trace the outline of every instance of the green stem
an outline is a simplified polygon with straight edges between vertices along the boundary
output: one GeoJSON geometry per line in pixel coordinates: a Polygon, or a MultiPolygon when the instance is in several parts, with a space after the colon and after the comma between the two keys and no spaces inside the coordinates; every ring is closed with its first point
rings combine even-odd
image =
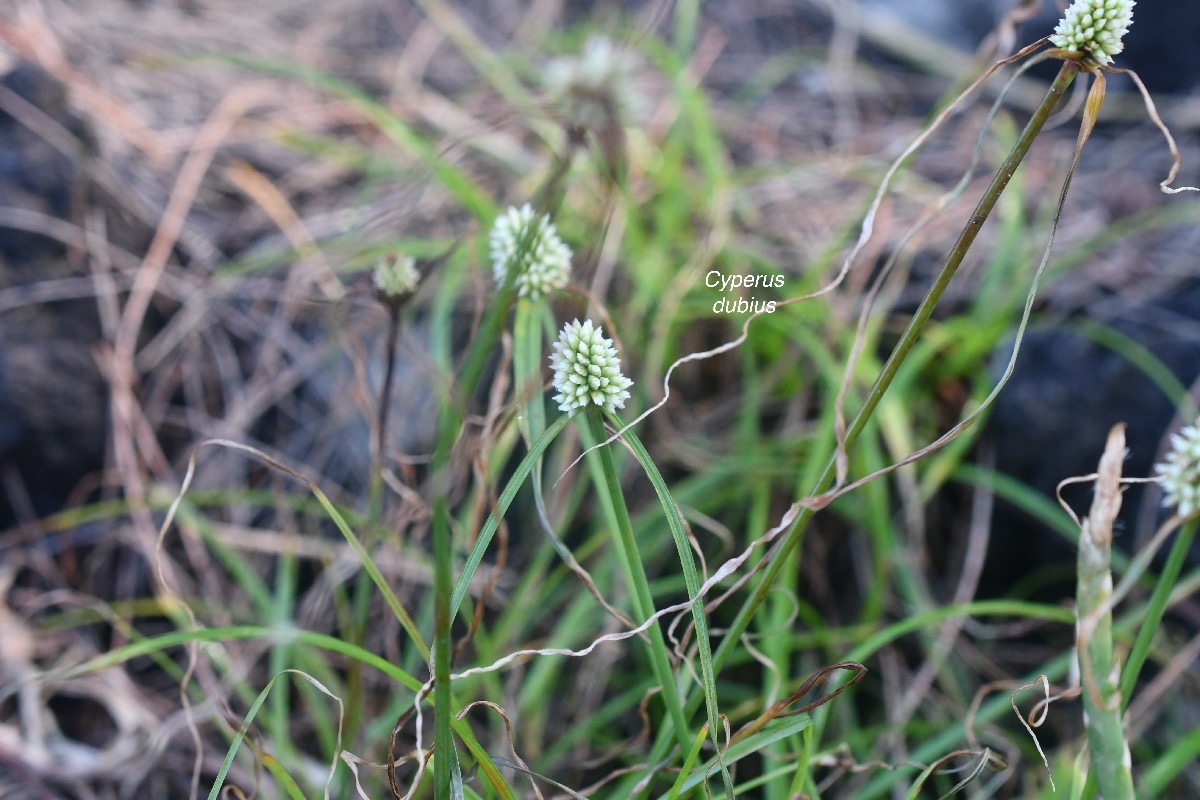
{"type": "Polygon", "coordinates": [[[451,565],[451,542],[448,507],[445,494],[439,494],[434,501],[433,526],[433,545],[435,566],[434,579],[435,596],[434,601],[435,631],[433,653],[435,724],[434,741],[434,764],[435,796],[439,798],[450,797],[451,769],[454,762],[451,725],[454,714],[450,680],[451,628],[450,598],[453,581],[451,565]]]}
{"type": "MultiPolygon", "coordinates": [[[[389,316],[385,345],[385,371],[377,409],[375,439],[373,443],[373,455],[368,482],[368,518],[374,522],[382,518],[385,498],[383,476],[386,465],[386,435],[394,383],[396,354],[400,330],[400,304],[393,298],[380,297],[381,301],[389,316]]],[[[366,640],[366,631],[372,595],[373,582],[367,571],[363,569],[356,577],[353,590],[352,621],[347,637],[354,643],[362,646],[366,640]]],[[[351,738],[356,732],[362,713],[362,664],[351,661],[347,671],[347,702],[345,730],[351,738]]]]}
{"type": "Polygon", "coordinates": [[[519,424],[527,445],[532,445],[542,434],[545,429],[545,403],[542,389],[543,359],[542,322],[548,311],[544,303],[518,297],[514,325],[513,369],[515,390],[522,406],[519,424]]]}
{"type": "MultiPolygon", "coordinates": [[[[456,761],[452,749],[451,727],[454,713],[450,682],[451,628],[454,612],[451,601],[454,584],[452,564],[453,552],[450,527],[449,488],[452,470],[452,457],[461,422],[465,415],[508,316],[509,311],[517,297],[516,283],[517,269],[510,268],[492,303],[488,306],[478,332],[474,338],[449,395],[440,398],[439,432],[433,454],[430,483],[433,500],[434,602],[434,638],[433,661],[435,724],[434,784],[436,798],[449,797],[453,766],[456,761]]],[[[519,242],[511,268],[532,245],[535,229],[532,225],[519,242]]]]}
{"type": "MultiPolygon", "coordinates": [[[[615,542],[628,579],[631,584],[633,610],[638,621],[644,621],[654,614],[655,608],[649,584],[634,534],[630,517],[621,489],[619,477],[610,447],[605,445],[593,451],[599,459],[603,473],[609,501],[617,523],[615,542]]],[[[693,741],[670,664],[669,652],[660,626],[657,621],[647,630],[650,637],[649,656],[676,739],[683,753],[689,753],[693,741]]],[[[594,441],[603,442],[607,437],[599,409],[589,405],[584,415],[594,441]]]]}
{"type": "MultiPolygon", "coordinates": [[[[1065,61],[1054,81],[982,197],[944,265],[888,359],[860,409],[848,426],[843,447],[848,450],[854,444],[923,331],[936,306],[996,203],[1047,120],[1078,73],[1079,67],[1074,62],[1065,61]]],[[[768,595],[790,555],[802,541],[804,530],[816,511],[806,506],[800,512],[786,533],[782,545],[758,582],[752,595],[746,600],[714,655],[714,666],[717,671],[734,650],[756,611],[768,595]]],[[[814,488],[813,495],[823,493],[832,485],[836,472],[836,454],[830,460],[814,488]]],[[[700,703],[700,695],[693,695],[688,704],[689,711],[700,703]]]]}
{"type": "MultiPolygon", "coordinates": [[[[436,798],[450,797],[453,765],[458,761],[452,752],[451,728],[454,712],[450,678],[453,573],[449,499],[453,452],[461,424],[506,321],[516,296],[516,270],[510,268],[492,303],[488,305],[478,332],[472,340],[460,372],[449,391],[440,398],[439,430],[431,463],[430,490],[433,501],[432,533],[434,560],[434,632],[433,665],[435,718],[434,733],[434,788],[436,798]]],[[[518,254],[525,252],[532,243],[532,227],[518,244],[518,254]]]]}
{"type": "MultiPolygon", "coordinates": [[[[432,545],[434,560],[434,631],[432,655],[434,715],[434,797],[451,798],[452,767],[456,759],[452,753],[451,727],[455,715],[450,679],[451,639],[451,595],[453,586],[452,549],[449,503],[449,488],[452,472],[451,459],[458,427],[449,424],[455,417],[452,398],[444,393],[439,399],[441,423],[434,450],[430,480],[430,494],[432,498],[432,545]]],[[[463,395],[462,401],[464,409],[469,398],[463,395]]]]}
{"type": "Polygon", "coordinates": [[[386,452],[387,432],[394,385],[396,356],[400,331],[400,304],[394,298],[384,298],[383,303],[389,315],[385,344],[385,372],[380,394],[377,421],[374,458],[370,477],[368,499],[369,516],[373,519],[381,518],[384,504],[383,473],[386,467],[386,452]]]}

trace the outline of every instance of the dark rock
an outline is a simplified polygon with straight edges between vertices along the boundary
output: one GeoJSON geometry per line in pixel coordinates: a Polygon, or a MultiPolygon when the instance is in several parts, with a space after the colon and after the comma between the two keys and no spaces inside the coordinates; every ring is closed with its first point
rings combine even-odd
{"type": "MultiPolygon", "coordinates": [[[[65,244],[40,232],[0,224],[0,289],[16,300],[0,313],[0,474],[5,488],[0,493],[0,530],[17,522],[16,506],[26,504],[39,516],[61,508],[81,478],[102,467],[107,414],[107,390],[92,352],[101,335],[95,302],[87,299],[21,304],[19,294],[35,284],[76,275],[65,244]]],[[[81,128],[68,112],[63,92],[51,77],[30,65],[21,65],[0,81],[10,103],[0,103],[0,207],[23,210],[59,219],[69,218],[78,173],[73,158],[53,146],[6,110],[28,103],[70,131],[81,128]]]]}
{"type": "MultiPolygon", "coordinates": [[[[1115,66],[1135,70],[1152,93],[1194,91],[1200,83],[1200,59],[1195,58],[1195,43],[1200,37],[1200,17],[1194,4],[1167,0],[1136,0],[1132,24],[1125,39],[1125,50],[1115,60],[1115,66]]],[[[993,29],[1006,12],[1015,5],[1014,0],[869,0],[863,5],[873,13],[887,14],[908,25],[972,52],[993,29]]],[[[1062,15],[1055,3],[1047,0],[1038,15],[1023,25],[1016,38],[1019,43],[1029,43],[1052,33],[1062,15]]],[[[1047,70],[1051,75],[1057,67],[1047,64],[1047,70]]],[[[1126,81],[1116,81],[1118,87],[1127,85],[1126,81]]]]}
{"type": "MultiPolygon", "coordinates": [[[[1110,427],[1123,421],[1129,453],[1123,469],[1127,478],[1152,476],[1154,464],[1161,459],[1164,439],[1175,420],[1176,407],[1139,365],[1085,333],[1097,321],[1151,352],[1187,388],[1200,379],[1200,284],[1195,284],[1145,305],[1125,307],[1092,322],[1057,324],[1051,329],[1033,331],[1025,338],[1012,379],[1000,394],[987,423],[987,439],[994,443],[997,470],[1020,480],[1043,497],[1053,498],[1057,485],[1066,478],[1093,473],[1110,427]]],[[[983,589],[989,595],[1001,595],[1034,566],[1074,560],[1074,549],[1067,540],[1015,506],[1000,502],[995,513],[987,582],[983,589]]],[[[1160,515],[1155,512],[1160,496],[1157,486],[1133,485],[1125,491],[1116,544],[1127,552],[1144,543],[1160,515]]],[[[1085,516],[1092,497],[1091,483],[1068,486],[1062,494],[1080,517],[1085,516]]]]}

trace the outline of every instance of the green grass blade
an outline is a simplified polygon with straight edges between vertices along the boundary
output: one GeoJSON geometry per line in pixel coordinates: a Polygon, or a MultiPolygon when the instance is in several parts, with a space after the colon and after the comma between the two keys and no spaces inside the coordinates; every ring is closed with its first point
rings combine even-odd
{"type": "Polygon", "coordinates": [[[1183,525],[1177,536],[1145,611],[1144,621],[1138,627],[1138,633],[1121,674],[1120,691],[1125,709],[1129,705],[1141,669],[1148,657],[1153,638],[1165,613],[1172,592],[1190,550],[1199,523],[1194,520],[1183,525]]]}
{"type": "Polygon", "coordinates": [[[308,800],[295,780],[286,770],[281,762],[270,754],[265,753],[260,756],[263,764],[281,786],[291,800],[308,800]]]}
{"type": "Polygon", "coordinates": [[[307,645],[359,661],[376,669],[414,692],[419,691],[424,683],[383,657],[331,635],[295,628],[278,628],[256,625],[234,625],[186,630],[179,630],[139,640],[105,652],[66,670],[46,674],[47,679],[63,680],[88,674],[124,663],[138,656],[145,656],[192,642],[207,642],[214,643],[243,640],[261,640],[265,642],[293,642],[307,645]]]}
{"type": "Polygon", "coordinates": [[[527,444],[536,441],[545,429],[545,403],[542,389],[543,355],[542,322],[549,313],[545,303],[531,301],[526,298],[518,298],[514,326],[513,370],[514,374],[514,385],[522,405],[520,420],[521,429],[527,444]]]}
{"type": "Polygon", "coordinates": [[[497,529],[499,522],[515,498],[517,493],[548,446],[568,424],[569,418],[564,415],[553,423],[531,447],[514,472],[497,501],[496,507],[488,517],[475,542],[452,593],[450,605],[451,622],[457,613],[467,593],[470,583],[497,529]]]}
{"type": "MultiPolygon", "coordinates": [[[[340,755],[341,726],[344,713],[341,700],[312,677],[299,670],[289,669],[275,675],[260,692],[252,704],[232,740],[209,794],[209,800],[215,800],[221,793],[224,781],[249,728],[277,681],[289,673],[295,674],[303,678],[320,691],[335,701],[339,707],[339,752],[334,754],[325,790],[325,798],[329,797],[329,786],[332,782],[340,755]]],[[[298,785],[276,760],[269,754],[263,757],[269,770],[279,779],[290,796],[303,798],[303,794],[298,785]]]]}
{"type": "MultiPolygon", "coordinates": [[[[692,615],[695,626],[698,655],[701,667],[702,686],[707,710],[708,725],[715,746],[719,748],[718,733],[721,729],[720,725],[715,673],[708,629],[704,600],[700,595],[701,584],[694,557],[682,518],[663,478],[646,449],[632,431],[626,431],[622,436],[632,449],[637,460],[651,481],[666,516],[677,551],[689,597],[694,598],[692,605],[692,615]]],[[[732,779],[722,762],[721,769],[727,795],[733,797],[732,779]]],[[[609,420],[618,431],[624,427],[620,419],[610,413],[609,420]]]]}
{"type": "MultiPolygon", "coordinates": [[[[614,542],[624,566],[627,579],[631,582],[630,591],[635,616],[639,623],[648,619],[655,613],[655,606],[643,560],[640,553],[622,491],[616,465],[610,447],[606,445],[587,451],[585,458],[599,464],[603,483],[596,486],[601,500],[609,505],[617,523],[617,529],[612,531],[614,542]]],[[[656,679],[662,691],[662,698],[682,752],[688,752],[692,741],[673,671],[670,665],[670,655],[659,622],[655,621],[647,631],[650,639],[649,656],[656,679]]],[[[589,405],[583,415],[586,421],[581,421],[581,428],[587,427],[587,432],[594,441],[601,442],[606,438],[602,419],[597,407],[589,405]]]]}
{"type": "MultiPolygon", "coordinates": [[[[733,744],[726,749],[722,755],[722,760],[726,766],[732,766],[742,759],[759,752],[773,743],[784,740],[801,732],[811,725],[811,719],[808,714],[798,714],[774,720],[757,733],[733,744]]],[[[716,758],[709,760],[702,769],[689,776],[682,786],[681,793],[695,788],[705,781],[709,773],[719,768],[716,758]]]]}
{"type": "Polygon", "coordinates": [[[405,631],[424,658],[428,659],[429,650],[411,617],[401,604],[387,581],[361,543],[344,516],[318,485],[285,463],[256,448],[234,441],[222,439],[210,439],[197,446],[193,452],[188,474],[169,511],[164,528],[170,524],[176,508],[186,494],[194,467],[196,456],[200,449],[210,446],[221,446],[250,454],[275,469],[291,476],[304,484],[316,499],[325,513],[341,533],[380,592],[405,631]]]}
{"type": "Polygon", "coordinates": [[[1197,726],[1170,746],[1145,772],[1139,784],[1139,797],[1150,798],[1164,797],[1167,789],[1172,780],[1187,768],[1194,766],[1200,756],[1200,726],[1197,726]]]}
{"type": "Polygon", "coordinates": [[[708,736],[708,728],[706,724],[697,734],[694,742],[681,768],[675,783],[667,796],[667,800],[677,800],[684,789],[685,784],[699,758],[701,750],[708,736]]]}
{"type": "Polygon", "coordinates": [[[452,792],[458,761],[451,734],[451,721],[454,716],[453,702],[450,681],[451,633],[452,614],[450,600],[452,577],[452,547],[448,505],[445,495],[439,493],[434,502],[432,527],[435,566],[434,575],[434,627],[433,669],[435,714],[434,723],[434,788],[436,797],[461,796],[461,776],[458,776],[458,793],[452,792]]]}

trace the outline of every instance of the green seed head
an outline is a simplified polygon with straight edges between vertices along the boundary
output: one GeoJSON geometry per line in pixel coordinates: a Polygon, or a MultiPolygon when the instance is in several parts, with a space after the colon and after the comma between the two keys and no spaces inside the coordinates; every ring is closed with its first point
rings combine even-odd
{"type": "Polygon", "coordinates": [[[390,254],[380,259],[374,271],[373,279],[376,288],[381,295],[386,298],[398,298],[410,293],[415,289],[420,277],[415,267],[415,263],[412,257],[402,257],[394,254],[390,254]]]}
{"type": "Polygon", "coordinates": [[[1058,48],[1081,55],[1098,66],[1108,65],[1112,58],[1123,50],[1122,39],[1131,23],[1134,0],[1075,0],[1059,23],[1050,39],[1058,48]]]}
{"type": "Polygon", "coordinates": [[[1164,491],[1163,505],[1168,508],[1174,508],[1181,517],[1189,517],[1200,511],[1200,418],[1193,425],[1187,426],[1171,437],[1172,447],[1164,462],[1156,466],[1156,473],[1164,491]]]}
{"type": "Polygon", "coordinates": [[[496,219],[490,235],[490,249],[495,280],[498,284],[503,282],[510,268],[517,269],[515,283],[519,296],[536,300],[565,285],[569,279],[572,251],[557,235],[555,227],[547,215],[536,215],[529,203],[519,209],[511,207],[496,219]]]}
{"type": "Polygon", "coordinates": [[[572,415],[589,404],[595,404],[610,412],[624,407],[624,401],[630,397],[628,390],[633,382],[622,374],[618,354],[611,340],[603,337],[601,328],[594,326],[590,319],[582,323],[577,320],[565,325],[553,347],[551,363],[554,373],[553,386],[559,392],[554,398],[559,404],[560,410],[572,415]]]}

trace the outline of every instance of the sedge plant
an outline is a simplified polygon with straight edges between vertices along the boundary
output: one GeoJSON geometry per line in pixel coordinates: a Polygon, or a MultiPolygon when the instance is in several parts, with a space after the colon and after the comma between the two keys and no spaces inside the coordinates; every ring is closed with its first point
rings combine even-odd
{"type": "MultiPolygon", "coordinates": [[[[377,409],[367,512],[359,517],[339,508],[312,482],[261,452],[230,444],[303,481],[363,566],[354,613],[359,636],[334,637],[290,629],[263,582],[234,557],[222,557],[279,625],[184,626],[169,637],[137,641],[86,670],[183,643],[259,639],[279,645],[272,675],[297,677],[301,693],[336,700],[337,673],[294,655],[307,669],[298,673],[288,660],[302,648],[327,650],[348,663],[346,702],[328,708],[329,787],[340,759],[358,774],[372,758],[353,759],[344,750],[342,719],[362,704],[353,685],[359,664],[377,669],[405,694],[389,706],[388,788],[397,797],[527,796],[511,779],[539,781],[521,760],[520,711],[472,700],[481,687],[508,692],[496,676],[518,665],[532,687],[561,659],[589,657],[602,645],[623,643],[649,667],[620,697],[549,748],[568,754],[576,734],[601,740],[613,717],[644,711],[652,741],[644,755],[590,797],[702,797],[718,789],[727,798],[756,795],[759,780],[770,783],[768,796],[821,796],[812,772],[833,757],[822,737],[840,692],[864,678],[862,662],[899,638],[957,616],[1017,616],[1063,624],[1073,621],[1068,609],[1018,601],[975,602],[935,608],[872,632],[851,626],[752,645],[746,636],[797,565],[806,527],[835,498],[899,466],[863,444],[902,368],[919,357],[933,313],[1015,173],[1072,82],[1083,74],[1094,77],[1075,151],[1076,162],[1101,109],[1105,72],[1113,71],[1134,3],[1121,0],[1078,0],[1052,35],[1004,61],[1057,58],[1062,65],[855,413],[843,420],[840,406],[820,415],[828,461],[815,445],[807,455],[806,494],[764,535],[711,569],[685,515],[745,476],[750,459],[732,458],[708,475],[670,487],[649,451],[618,412],[640,405],[645,384],[626,378],[617,347],[635,361],[644,354],[597,296],[574,284],[572,246],[586,235],[563,209],[570,203],[577,151],[594,144],[602,166],[605,201],[636,202],[621,196],[632,165],[620,117],[635,103],[611,85],[629,77],[633,64],[606,41],[588,40],[580,63],[556,62],[546,76],[566,116],[560,150],[532,201],[501,211],[419,135],[349,87],[321,81],[353,99],[397,142],[415,151],[485,230],[492,275],[460,358],[443,358],[437,435],[422,496],[428,501],[429,541],[430,598],[414,612],[398,595],[355,528],[379,529],[386,515],[387,432],[401,309],[415,290],[418,276],[409,259],[386,257],[375,277],[376,294],[388,311],[385,375],[377,409]],[[578,579],[589,592],[572,592],[560,615],[569,620],[594,599],[610,632],[566,647],[548,641],[567,632],[546,619],[522,620],[528,606],[515,606],[489,631],[485,595],[478,596],[474,615],[462,613],[493,546],[522,494],[531,494],[534,511],[522,531],[542,541],[512,597],[527,591],[538,604],[559,596],[536,586],[578,579]],[[804,681],[782,676],[770,697],[722,694],[721,669],[757,658],[786,665],[800,648],[838,653],[804,681]],[[382,597],[406,639],[402,664],[391,663],[365,648],[367,591],[382,597]],[[713,608],[747,584],[751,589],[716,647],[709,617],[713,608]],[[738,786],[734,764],[761,753],[764,776],[738,786]],[[645,480],[658,502],[648,513],[633,506],[631,484],[645,480]],[[409,757],[395,758],[399,732],[411,723],[418,743],[409,757]],[[496,714],[498,735],[487,739],[473,730],[483,710],[496,714]],[[510,649],[506,629],[528,631],[537,645],[510,649]],[[593,310],[563,315],[557,305],[586,296],[593,310]],[[803,706],[804,693],[839,674],[842,681],[803,706]],[[418,765],[405,787],[396,767],[407,758],[418,765]],[[425,744],[422,715],[433,711],[433,745],[425,744]],[[491,746],[505,735],[514,757],[502,759],[491,746]],[[479,663],[460,664],[474,635],[479,663]],[[593,554],[613,554],[612,563],[584,565],[593,554]],[[460,619],[469,630],[457,643],[452,636],[460,619]],[[869,478],[851,482],[849,472],[865,467],[869,478]],[[594,521],[579,519],[583,507],[596,509],[594,521]],[[587,452],[574,464],[577,443],[587,452]]],[[[1123,622],[1110,616],[1122,589],[1104,594],[1106,559],[1101,535],[1081,559],[1078,611],[1088,733],[1101,796],[1123,800],[1134,790],[1121,720],[1195,528],[1197,433],[1188,428],[1159,473],[1170,503],[1187,522],[1168,559],[1124,668],[1117,670],[1113,641],[1123,622]]],[[[259,693],[239,684],[246,714],[240,727],[225,726],[230,747],[211,795],[216,797],[269,694],[288,682],[273,680],[259,693]]],[[[438,309],[454,306],[456,286],[449,278],[478,266],[479,254],[464,246],[423,272],[443,287],[438,309]]],[[[289,797],[306,793],[282,760],[296,751],[257,748],[256,755],[289,797]]],[[[908,794],[915,797],[945,756],[956,730],[939,731],[914,756],[930,762],[908,794]]],[[[857,257],[869,237],[880,197],[927,133],[888,170],[848,261],[857,257]]],[[[696,3],[680,3],[676,47],[692,47],[696,3]]],[[[752,529],[769,527],[771,486],[753,494],[752,529]]],[[[202,528],[196,508],[177,499],[163,528],[177,518],[202,528]]],[[[894,792],[891,774],[863,788],[863,798],[894,792]]],[[[973,777],[999,761],[987,752],[973,751],[973,777]]],[[[691,226],[689,214],[662,212],[655,224],[691,226]]],[[[687,98],[688,124],[705,124],[702,106],[687,98]]],[[[711,139],[698,162],[718,176],[711,139]]],[[[1046,669],[1055,680],[1070,669],[1065,656],[1046,669]]],[[[981,706],[978,719],[994,719],[1006,703],[981,706]]],[[[349,735],[381,725],[365,719],[347,725],[349,735]]],[[[287,708],[281,705],[268,715],[282,732],[287,708]]],[[[1164,778],[1152,775],[1140,796],[1151,796],[1164,778]]],[[[772,608],[772,623],[784,629],[792,619],[772,608]]],[[[689,157],[670,153],[662,160],[673,168],[689,157]]],[[[811,622],[818,616],[796,602],[797,614],[811,622]]],[[[901,463],[929,453],[946,437],[901,463]]]]}
{"type": "MultiPolygon", "coordinates": [[[[714,667],[719,671],[739,647],[761,605],[771,593],[791,555],[797,549],[813,516],[838,496],[944,445],[980,416],[987,402],[949,433],[895,465],[851,483],[846,478],[846,455],[866,428],[906,359],[922,336],[936,306],[1017,169],[1074,80],[1082,73],[1093,77],[1071,165],[1059,196],[1060,214],[1079,156],[1095,125],[1105,94],[1104,72],[1127,72],[1144,92],[1136,75],[1113,66],[1112,58],[1123,50],[1122,38],[1130,25],[1134,3],[1129,0],[1077,0],[1068,10],[1052,35],[1032,44],[995,66],[973,84],[892,164],[862,227],[862,235],[847,261],[847,268],[870,236],[876,208],[893,175],[950,111],[998,67],[1033,56],[1031,62],[1054,58],[1062,62],[1057,75],[982,196],[970,218],[860,406],[848,423],[839,423],[835,451],[807,498],[799,501],[779,543],[761,565],[761,573],[714,654],[714,667]]],[[[1160,186],[1164,192],[1183,191],[1171,187],[1180,160],[1173,141],[1145,95],[1151,117],[1164,133],[1176,163],[1160,186]]],[[[1051,249],[1048,243],[1037,274],[1045,267],[1051,249]]],[[[1023,315],[1022,330],[1032,305],[1032,290],[1023,315]]],[[[1001,387],[1014,366],[1011,361],[1000,383],[1001,387]]],[[[698,696],[691,697],[689,710],[699,703],[698,696]]],[[[658,754],[666,742],[660,737],[658,754]]]]}
{"type": "MultiPolygon", "coordinates": [[[[711,572],[700,570],[674,488],[668,486],[642,443],[616,412],[634,398],[617,356],[618,328],[595,301],[603,326],[587,316],[561,326],[549,301],[567,293],[584,293],[570,284],[572,251],[558,236],[557,213],[566,200],[576,151],[593,141],[607,170],[606,185],[614,194],[629,169],[623,131],[615,120],[622,103],[608,103],[601,89],[628,70],[601,64],[611,47],[588,44],[581,77],[554,78],[567,110],[577,118],[564,126],[563,149],[532,203],[494,214],[481,212],[490,204],[474,203],[480,224],[493,224],[489,246],[495,285],[458,367],[440,390],[442,407],[429,484],[433,554],[433,638],[429,653],[431,678],[415,693],[416,732],[420,743],[422,706],[431,698],[434,718],[433,793],[440,799],[466,792],[465,768],[459,764],[458,746],[465,745],[499,797],[515,793],[457,716],[465,710],[456,688],[525,660],[589,656],[599,644],[637,639],[652,676],[655,741],[645,762],[609,790],[616,796],[654,796],[656,772],[666,765],[679,770],[666,797],[706,792],[709,777],[719,774],[726,798],[738,793],[729,766],[750,753],[800,741],[805,756],[790,785],[799,794],[814,789],[808,769],[830,713],[828,704],[811,704],[791,713],[776,705],[727,736],[717,680],[723,667],[746,657],[745,636],[797,553],[812,517],[837,497],[942,445],[979,417],[977,411],[939,441],[892,466],[875,464],[866,479],[851,482],[849,472],[856,443],[876,420],[883,398],[926,334],[933,313],[995,207],[1071,84],[1082,74],[1093,77],[1072,163],[1059,197],[1060,210],[1076,164],[1101,110],[1105,83],[1130,22],[1133,3],[1120,0],[1078,0],[1053,33],[996,66],[1056,58],[1062,66],[977,205],[969,221],[854,415],[832,419],[833,453],[805,495],[764,538],[711,572]],[[586,451],[575,494],[593,497],[630,599],[628,613],[606,603],[604,612],[622,623],[620,632],[597,637],[587,647],[529,647],[456,672],[451,631],[473,580],[518,494],[531,486],[539,527],[560,557],[600,600],[600,591],[554,530],[569,523],[571,505],[556,514],[547,508],[544,460],[567,449],[571,423],[586,451]],[[489,513],[468,547],[455,542],[464,520],[454,517],[452,483],[469,455],[463,433],[484,377],[511,336],[512,349],[511,415],[496,418],[518,431],[526,449],[494,498],[477,486],[489,513]],[[627,451],[653,487],[675,547],[683,601],[663,609],[627,495],[627,451]],[[719,583],[737,575],[739,587],[753,575],[750,591],[716,649],[709,649],[708,605],[719,583]],[[683,613],[690,621],[688,650],[663,628],[666,617],[683,613]],[[548,415],[544,387],[548,360],[558,418],[548,415]],[[769,556],[747,568],[756,546],[770,544],[769,556]],[[692,720],[701,703],[706,710],[703,724],[692,720]]],[[[1137,668],[1113,675],[1110,643],[1101,634],[1090,637],[1099,649],[1082,651],[1103,676],[1093,677],[1095,729],[1108,728],[1091,747],[1118,765],[1125,763],[1115,742],[1125,683],[1137,668]]],[[[858,661],[909,630],[965,610],[954,606],[882,632],[817,674],[827,678],[839,666],[861,678],[858,661]]],[[[846,264],[858,256],[871,233],[880,198],[899,169],[949,113],[949,109],[889,168],[846,264]]],[[[1063,611],[1015,603],[971,604],[973,614],[1021,613],[1062,622],[1063,611]]],[[[1101,619],[1112,600],[1080,590],[1080,619],[1101,619]]],[[[1105,796],[1124,797],[1129,775],[1097,776],[1105,796]]],[[[420,768],[406,796],[416,793],[429,750],[416,753],[420,768]]],[[[975,762],[979,770],[992,762],[984,755],[975,762]]]]}

